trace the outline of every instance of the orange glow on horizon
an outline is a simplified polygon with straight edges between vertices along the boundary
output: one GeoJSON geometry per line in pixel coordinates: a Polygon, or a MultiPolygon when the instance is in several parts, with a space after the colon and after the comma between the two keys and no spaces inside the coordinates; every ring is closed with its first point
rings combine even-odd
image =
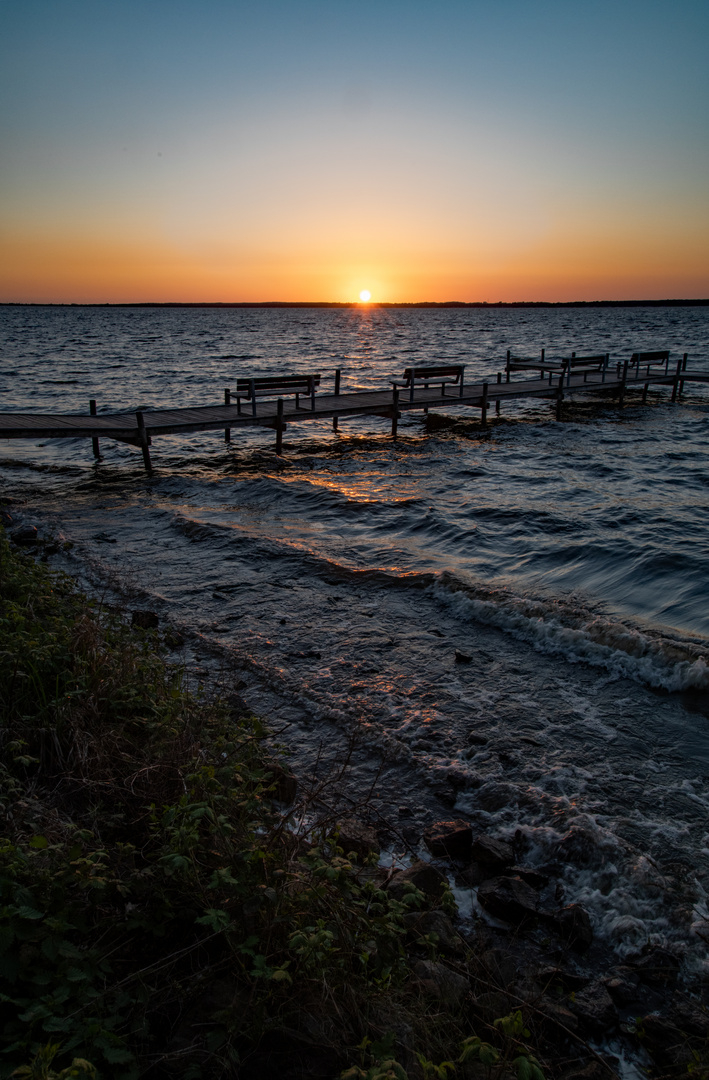
{"type": "Polygon", "coordinates": [[[515,250],[486,243],[484,251],[436,250],[429,234],[404,243],[396,234],[363,257],[346,234],[339,242],[320,241],[312,235],[281,251],[269,246],[208,243],[193,246],[176,243],[158,230],[137,226],[134,232],[31,227],[0,230],[0,301],[13,303],[250,302],[270,301],[351,303],[354,295],[364,307],[376,303],[538,301],[625,299],[701,298],[709,296],[709,274],[706,257],[709,229],[645,231],[638,225],[619,229],[614,224],[559,222],[556,228],[515,250]],[[363,279],[372,283],[365,291],[359,285],[363,279]]]}

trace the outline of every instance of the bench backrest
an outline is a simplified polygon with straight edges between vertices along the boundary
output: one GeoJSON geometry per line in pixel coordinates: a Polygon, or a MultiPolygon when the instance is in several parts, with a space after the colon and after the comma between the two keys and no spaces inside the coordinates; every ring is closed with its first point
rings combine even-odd
{"type": "Polygon", "coordinates": [[[446,366],[416,367],[405,368],[403,376],[408,385],[413,381],[431,381],[443,379],[454,382],[459,382],[464,371],[465,365],[450,365],[446,366]]]}
{"type": "Polygon", "coordinates": [[[637,352],[632,354],[630,364],[644,364],[658,362],[666,362],[669,358],[669,350],[659,350],[661,351],[637,352]]]}
{"type": "Polygon", "coordinates": [[[237,394],[251,395],[252,388],[257,395],[264,395],[280,393],[309,393],[320,384],[321,375],[318,373],[313,375],[283,376],[244,378],[237,378],[237,394]]]}
{"type": "Polygon", "coordinates": [[[572,357],[561,358],[560,362],[571,366],[572,367],[581,365],[594,364],[600,365],[605,363],[607,359],[607,354],[598,354],[579,356],[574,354],[572,357]]]}

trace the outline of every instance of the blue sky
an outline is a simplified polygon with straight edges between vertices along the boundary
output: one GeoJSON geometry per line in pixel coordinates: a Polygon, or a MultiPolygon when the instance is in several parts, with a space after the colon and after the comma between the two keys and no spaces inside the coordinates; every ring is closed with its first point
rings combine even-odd
{"type": "Polygon", "coordinates": [[[708,295],[708,5],[696,3],[477,3],[245,3],[220,0],[0,0],[0,237],[12,265],[0,277],[1,299],[343,299],[368,286],[376,299],[590,299],[601,295],[708,295]]]}

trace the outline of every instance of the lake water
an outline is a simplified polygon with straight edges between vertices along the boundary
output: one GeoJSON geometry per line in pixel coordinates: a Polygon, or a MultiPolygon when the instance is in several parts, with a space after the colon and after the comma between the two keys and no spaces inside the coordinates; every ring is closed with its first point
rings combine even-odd
{"type": "MultiPolygon", "coordinates": [[[[709,391],[687,384],[681,404],[670,404],[668,389],[651,389],[646,407],[631,393],[622,412],[612,400],[568,404],[561,424],[547,401],[510,405],[483,431],[477,413],[453,408],[430,417],[405,413],[394,445],[385,419],[359,418],[289,427],[282,460],[274,457],[272,431],[234,431],[228,448],[220,431],[153,440],[154,477],[145,476],[139,451],[104,440],[102,463],[94,465],[88,441],[5,442],[0,449],[0,476],[19,518],[57,531],[76,545],[63,564],[98,589],[119,590],[189,631],[188,662],[223,654],[237,666],[247,702],[279,726],[298,763],[338,751],[357,730],[370,760],[384,762],[371,796],[375,810],[414,837],[441,805],[501,837],[524,836],[527,862],[545,864],[563,856],[565,901],[579,900],[591,911],[598,938],[622,956],[650,941],[670,945],[695,972],[706,964],[706,908],[709,879],[709,391]]],[[[342,368],[342,388],[380,388],[411,363],[465,362],[468,381],[501,370],[507,347],[522,355],[609,351],[614,360],[648,348],[689,354],[689,367],[709,371],[709,309],[288,309],[106,309],[13,307],[0,309],[0,410],[85,411],[94,397],[101,411],[218,402],[237,376],[318,370],[328,390],[336,368],[342,368]]]]}

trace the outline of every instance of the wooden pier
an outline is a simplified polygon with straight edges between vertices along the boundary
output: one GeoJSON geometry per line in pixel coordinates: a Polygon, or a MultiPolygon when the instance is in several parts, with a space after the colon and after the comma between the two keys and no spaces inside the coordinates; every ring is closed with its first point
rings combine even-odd
{"type": "MultiPolygon", "coordinates": [[[[709,384],[709,373],[687,370],[687,354],[670,367],[668,352],[637,354],[622,363],[610,363],[607,356],[573,357],[560,362],[525,360],[508,357],[506,370],[480,382],[464,383],[461,364],[459,379],[437,381],[418,375],[407,382],[395,381],[391,389],[340,392],[339,371],[335,373],[334,393],[315,393],[314,375],[302,376],[302,383],[310,379],[308,395],[260,400],[257,391],[247,400],[232,401],[232,391],[225,390],[225,404],[169,409],[146,409],[98,415],[92,399],[89,414],[41,414],[22,412],[0,413],[0,438],[36,439],[77,438],[91,439],[94,455],[98,458],[100,438],[125,442],[142,450],[145,467],[151,472],[150,444],[155,436],[223,429],[228,443],[234,430],[256,426],[275,430],[277,453],[282,451],[282,437],[287,425],[330,418],[336,431],[339,419],[356,416],[378,415],[391,420],[392,436],[396,439],[398,422],[403,412],[458,406],[480,409],[483,426],[492,406],[498,414],[506,402],[527,399],[548,399],[555,402],[557,419],[561,419],[563,400],[576,396],[615,395],[621,408],[627,389],[642,387],[644,403],[649,385],[672,387],[671,401],[677,401],[685,382],[709,384]],[[540,374],[531,378],[510,379],[510,371],[537,368],[540,374]]],[[[458,370],[438,368],[434,369],[406,369],[416,372],[458,370]]],[[[242,388],[259,380],[238,380],[242,388]]]]}

